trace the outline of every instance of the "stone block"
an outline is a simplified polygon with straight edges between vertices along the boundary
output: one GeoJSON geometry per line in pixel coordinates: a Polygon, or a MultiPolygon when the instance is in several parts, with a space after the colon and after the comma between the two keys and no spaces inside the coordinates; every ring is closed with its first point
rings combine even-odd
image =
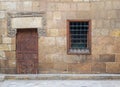
{"type": "Polygon", "coordinates": [[[53,69],[54,68],[54,64],[52,63],[40,63],[39,66],[39,70],[42,71],[49,71],[53,69]]]}
{"type": "Polygon", "coordinates": [[[90,63],[92,59],[90,55],[89,56],[83,55],[66,55],[66,52],[63,56],[63,61],[66,63],[90,63]]]}
{"type": "Polygon", "coordinates": [[[8,60],[0,60],[0,67],[3,68],[8,68],[9,65],[8,60]]]}
{"type": "Polygon", "coordinates": [[[22,10],[23,12],[24,7],[23,4],[24,3],[20,1],[18,2],[17,3],[17,9],[16,7],[17,11],[21,12],[22,10]]]}
{"type": "Polygon", "coordinates": [[[16,44],[9,45],[11,46],[11,51],[16,51],[16,44]]]}
{"type": "Polygon", "coordinates": [[[120,62],[120,54],[116,54],[115,61],[116,62],[120,62]]]}
{"type": "Polygon", "coordinates": [[[66,30],[67,29],[60,29],[58,30],[59,36],[64,37],[66,37],[66,33],[67,35],[66,30]]]}
{"type": "Polygon", "coordinates": [[[47,6],[47,11],[54,11],[58,10],[58,4],[56,3],[48,3],[47,6]]]}
{"type": "MultiPolygon", "coordinates": [[[[115,22],[115,26],[116,28],[120,28],[120,24],[119,26],[120,23],[120,20],[118,19],[116,19],[115,22]]],[[[118,17],[117,16],[117,18],[118,18],[118,17]]]]}
{"type": "Polygon", "coordinates": [[[48,5],[47,0],[42,0],[38,2],[40,2],[40,7],[39,8],[40,10],[38,11],[46,11],[47,9],[47,3],[48,5]]]}
{"type": "Polygon", "coordinates": [[[64,56],[61,51],[60,53],[58,49],[58,53],[56,53],[52,54],[53,62],[56,63],[64,63],[64,60],[63,60],[65,56],[64,56]]]}
{"type": "MultiPolygon", "coordinates": [[[[74,19],[78,19],[77,15],[78,17],[77,12],[78,11],[71,11],[68,13],[69,12],[64,12],[62,16],[64,17],[62,17],[64,20],[63,24],[64,23],[65,23],[67,19],[72,19],[70,18],[74,19]],[[68,16],[68,14],[69,14],[69,15],[68,16]]],[[[66,23],[66,25],[67,25],[67,24],[66,23]]]]}
{"type": "Polygon", "coordinates": [[[106,63],[106,72],[109,73],[120,73],[120,63],[106,63]]]}
{"type": "Polygon", "coordinates": [[[5,18],[6,14],[6,12],[4,11],[0,11],[0,19],[1,19],[5,18]]]}
{"type": "Polygon", "coordinates": [[[49,11],[46,13],[46,16],[48,20],[52,20],[53,18],[53,12],[49,11]]]}
{"type": "Polygon", "coordinates": [[[114,52],[116,53],[120,53],[120,43],[119,45],[120,41],[119,38],[117,38],[115,39],[114,52]]]}
{"type": "Polygon", "coordinates": [[[39,40],[39,44],[42,46],[55,46],[55,37],[40,37],[39,40]]]}
{"type": "Polygon", "coordinates": [[[113,9],[120,9],[120,1],[113,1],[113,9]]]}
{"type": "Polygon", "coordinates": [[[98,44],[102,46],[105,45],[111,45],[109,44],[113,45],[115,40],[113,37],[107,36],[96,36],[98,37],[94,37],[94,41],[98,44]]]}
{"type": "Polygon", "coordinates": [[[92,33],[93,36],[108,36],[109,34],[109,29],[94,29],[92,33]]]}
{"type": "Polygon", "coordinates": [[[33,1],[32,4],[32,11],[36,12],[37,10],[37,12],[42,11],[46,11],[46,4],[47,6],[46,0],[42,0],[38,1],[33,1]]]}
{"type": "Polygon", "coordinates": [[[16,58],[16,52],[14,51],[5,51],[6,58],[10,60],[15,60],[16,58]]]}
{"type": "Polygon", "coordinates": [[[99,58],[99,61],[102,62],[115,62],[115,54],[101,54],[99,58]]]}
{"type": "Polygon", "coordinates": [[[92,62],[92,69],[91,67],[92,73],[106,73],[106,64],[105,63],[101,63],[95,62],[96,63],[92,62]]]}
{"type": "Polygon", "coordinates": [[[51,57],[51,55],[45,55],[44,59],[45,60],[40,63],[54,63],[53,60],[54,62],[54,58],[51,57]]]}
{"type": "Polygon", "coordinates": [[[5,74],[5,69],[4,68],[0,68],[0,72],[1,74],[5,74]]]}
{"type": "Polygon", "coordinates": [[[66,42],[65,44],[65,41],[66,40],[65,37],[56,37],[56,44],[58,47],[65,46],[66,42]]]}
{"type": "Polygon", "coordinates": [[[0,45],[2,42],[2,38],[0,34],[0,45]]]}
{"type": "Polygon", "coordinates": [[[115,49],[115,46],[111,44],[107,45],[106,46],[106,52],[107,54],[111,54],[114,53],[115,49]]]}
{"type": "Polygon", "coordinates": [[[35,11],[39,11],[40,9],[40,2],[39,1],[36,1],[32,2],[32,10],[35,11]]]}
{"type": "Polygon", "coordinates": [[[83,74],[87,73],[91,73],[91,63],[77,63],[79,64],[75,63],[71,63],[73,64],[69,64],[68,67],[68,71],[72,73],[85,73],[83,74]]]}
{"type": "Polygon", "coordinates": [[[84,19],[82,20],[86,19],[90,19],[91,17],[91,12],[89,11],[76,11],[76,15],[78,19],[79,17],[81,20],[84,19]]]}
{"type": "Polygon", "coordinates": [[[10,37],[2,37],[2,42],[6,44],[10,44],[12,42],[10,37]]]}
{"type": "Polygon", "coordinates": [[[16,60],[8,60],[9,66],[9,68],[16,68],[16,60]]]}
{"type": "Polygon", "coordinates": [[[6,56],[4,51],[0,51],[0,59],[6,59],[6,56]]]}
{"type": "Polygon", "coordinates": [[[103,28],[103,20],[95,20],[96,23],[95,24],[97,29],[102,28],[103,28]]]}
{"type": "Polygon", "coordinates": [[[47,29],[47,35],[50,36],[59,36],[59,34],[58,29],[47,29]]]}
{"type": "Polygon", "coordinates": [[[89,11],[90,9],[90,3],[78,3],[77,6],[77,10],[80,11],[89,11]]]}
{"type": "Polygon", "coordinates": [[[10,68],[8,69],[9,68],[5,69],[5,74],[16,74],[16,68],[10,68]]]}
{"type": "Polygon", "coordinates": [[[111,10],[109,9],[113,9],[113,6],[112,1],[106,1],[105,4],[105,8],[111,10]]]}
{"type": "Polygon", "coordinates": [[[32,11],[32,1],[24,1],[23,4],[23,10],[26,11],[32,11]]]}
{"type": "Polygon", "coordinates": [[[71,10],[70,5],[70,3],[58,3],[57,5],[56,3],[56,7],[59,8],[55,10],[64,11],[70,11],[71,10]]]}
{"type": "Polygon", "coordinates": [[[57,29],[58,28],[57,25],[57,21],[55,20],[47,20],[47,29],[57,29]]]}
{"type": "Polygon", "coordinates": [[[11,45],[5,44],[0,44],[0,51],[11,51],[11,45]]]}
{"type": "Polygon", "coordinates": [[[103,20],[103,28],[107,28],[105,29],[109,31],[109,29],[111,29],[110,23],[111,25],[110,20],[103,20]]]}
{"type": "Polygon", "coordinates": [[[14,45],[16,45],[16,37],[12,38],[11,39],[11,43],[14,45]]]}
{"type": "Polygon", "coordinates": [[[107,17],[108,19],[112,19],[117,18],[117,11],[115,10],[109,10],[105,13],[107,13],[107,17]]]}
{"type": "Polygon", "coordinates": [[[77,3],[71,3],[70,6],[71,11],[77,11],[77,3]]]}
{"type": "Polygon", "coordinates": [[[11,23],[11,27],[14,28],[36,28],[34,27],[39,28],[37,27],[41,28],[43,27],[42,24],[42,17],[20,17],[18,18],[12,18],[11,23]],[[23,25],[23,23],[24,23],[24,24],[23,25]]]}
{"type": "Polygon", "coordinates": [[[53,13],[53,19],[56,20],[61,20],[61,12],[56,11],[56,12],[53,13]]]}
{"type": "Polygon", "coordinates": [[[4,10],[11,11],[16,10],[17,4],[16,2],[1,2],[1,9],[4,10]]]}
{"type": "MultiPolygon", "coordinates": [[[[93,2],[95,3],[91,3],[91,10],[102,10],[105,9],[105,3],[103,2],[93,2]]],[[[98,12],[99,11],[97,11],[97,12],[98,12]]]]}
{"type": "Polygon", "coordinates": [[[64,72],[68,71],[68,64],[62,63],[56,63],[54,64],[54,68],[56,71],[60,71],[64,72]]]}
{"type": "Polygon", "coordinates": [[[120,47],[119,49],[120,45],[116,45],[114,49],[115,54],[116,53],[120,53],[120,47]]]}

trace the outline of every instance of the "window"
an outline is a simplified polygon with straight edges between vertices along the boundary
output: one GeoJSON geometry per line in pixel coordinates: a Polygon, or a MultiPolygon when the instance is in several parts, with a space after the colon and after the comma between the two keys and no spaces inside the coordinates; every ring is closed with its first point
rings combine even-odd
{"type": "Polygon", "coordinates": [[[67,40],[68,50],[67,48],[68,54],[90,54],[91,52],[91,33],[90,24],[90,20],[77,21],[73,20],[69,20],[67,21],[68,23],[67,36],[68,42],[67,40]]]}

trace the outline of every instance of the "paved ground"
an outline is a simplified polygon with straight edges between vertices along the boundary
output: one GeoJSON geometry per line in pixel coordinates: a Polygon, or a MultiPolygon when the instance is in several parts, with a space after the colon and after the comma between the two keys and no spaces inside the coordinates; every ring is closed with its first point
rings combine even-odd
{"type": "Polygon", "coordinates": [[[93,80],[16,80],[18,81],[12,80],[8,80],[10,81],[4,81],[4,82],[0,87],[120,87],[120,80],[104,80],[106,81],[100,80],[97,81],[93,80]]]}

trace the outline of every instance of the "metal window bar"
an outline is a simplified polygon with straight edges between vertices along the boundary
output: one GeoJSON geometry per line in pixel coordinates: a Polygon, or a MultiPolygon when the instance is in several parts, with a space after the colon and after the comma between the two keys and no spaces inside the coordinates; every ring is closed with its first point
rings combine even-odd
{"type": "Polygon", "coordinates": [[[85,21],[81,22],[70,22],[70,26],[69,24],[70,28],[70,32],[71,44],[71,49],[72,51],[75,50],[73,51],[78,50],[80,51],[81,50],[87,51],[86,50],[88,51],[87,44],[87,37],[89,25],[89,22],[83,22],[85,21]]]}

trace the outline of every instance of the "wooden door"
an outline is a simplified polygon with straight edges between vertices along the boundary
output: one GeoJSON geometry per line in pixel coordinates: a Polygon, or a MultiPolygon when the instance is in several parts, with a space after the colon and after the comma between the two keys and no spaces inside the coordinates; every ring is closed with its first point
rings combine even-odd
{"type": "Polygon", "coordinates": [[[19,29],[17,30],[16,43],[16,49],[17,65],[17,73],[20,74],[34,74],[38,73],[38,37],[37,30],[35,29],[19,29]]]}

